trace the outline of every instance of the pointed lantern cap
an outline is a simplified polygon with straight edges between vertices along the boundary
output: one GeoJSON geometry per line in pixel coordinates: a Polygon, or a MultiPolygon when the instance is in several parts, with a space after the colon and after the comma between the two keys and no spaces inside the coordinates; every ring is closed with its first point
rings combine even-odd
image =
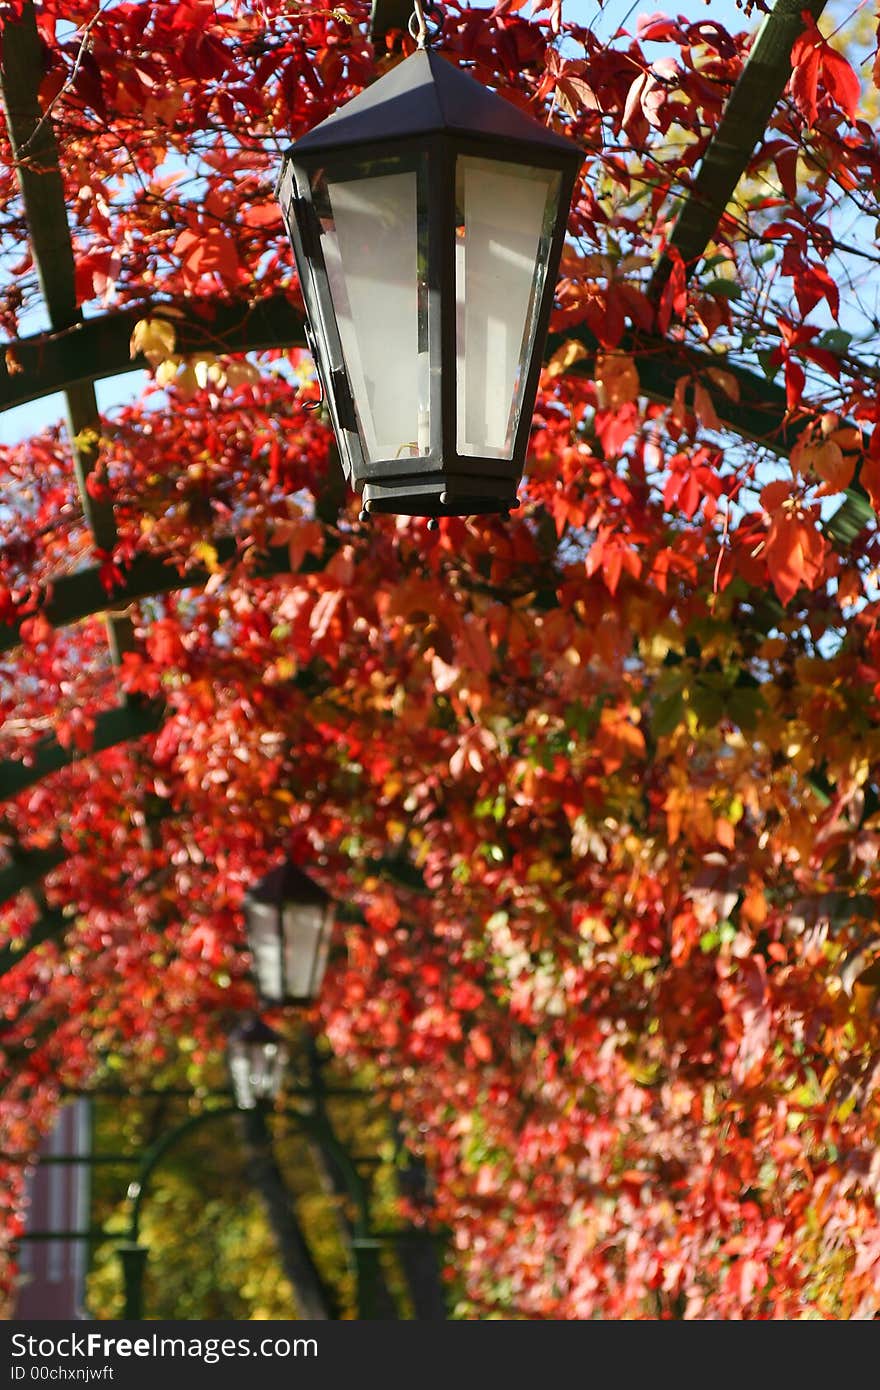
{"type": "Polygon", "coordinates": [[[287,155],[317,154],[358,144],[380,143],[433,134],[471,135],[531,147],[556,160],[584,157],[578,145],[541,124],[430,49],[416,51],[294,143],[287,155]]]}
{"type": "Polygon", "coordinates": [[[269,1046],[276,1044],[281,1044],[282,1040],[278,1033],[262,1020],[259,1016],[253,1015],[236,1025],[230,1034],[230,1042],[248,1045],[269,1046]]]}
{"type": "Polygon", "coordinates": [[[245,900],[268,905],[283,905],[287,904],[324,906],[330,903],[330,895],[319,885],[289,860],[278,867],[268,872],[265,877],[246,891],[245,900]]]}

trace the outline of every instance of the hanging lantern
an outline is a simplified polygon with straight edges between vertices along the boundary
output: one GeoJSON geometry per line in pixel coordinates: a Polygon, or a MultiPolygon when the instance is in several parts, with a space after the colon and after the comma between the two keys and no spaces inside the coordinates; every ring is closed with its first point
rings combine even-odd
{"type": "Polygon", "coordinates": [[[573,183],[583,157],[578,146],[534,120],[428,48],[422,47],[300,139],[286,152],[278,188],[281,205],[294,251],[307,313],[307,332],[347,478],[362,498],[364,510],[429,516],[504,513],[516,507],[573,183]]]}
{"type": "Polygon", "coordinates": [[[244,896],[247,939],[253,962],[253,971],[261,999],[265,1005],[300,1005],[312,1002],[319,992],[325,969],[333,925],[333,901],[326,892],[295,865],[289,861],[268,874],[244,896]]]}
{"type": "Polygon", "coordinates": [[[227,1063],[235,1102],[239,1109],[254,1109],[259,1103],[273,1101],[279,1094],[287,1062],[287,1051],[280,1036],[255,1015],[237,1027],[230,1035],[227,1046],[227,1063]]]}

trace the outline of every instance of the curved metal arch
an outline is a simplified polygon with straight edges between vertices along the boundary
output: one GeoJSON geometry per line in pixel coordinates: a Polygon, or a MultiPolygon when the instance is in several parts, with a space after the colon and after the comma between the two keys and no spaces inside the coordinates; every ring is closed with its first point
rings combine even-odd
{"type": "MultiPolygon", "coordinates": [[[[147,1249],[140,1244],[141,1214],[151,1179],[167,1154],[191,1133],[213,1120],[239,1117],[247,1127],[247,1137],[252,1146],[270,1153],[272,1148],[266,1108],[259,1105],[255,1111],[243,1111],[234,1104],[205,1110],[186,1118],[156,1141],[144,1154],[135,1177],[128,1189],[129,1210],[126,1234],[118,1249],[126,1277],[126,1317],[139,1317],[143,1270],[147,1249]]],[[[368,1186],[351,1157],[338,1138],[317,1095],[314,1114],[287,1107],[280,1113],[294,1121],[299,1129],[314,1140],[322,1151],[333,1160],[343,1180],[353,1211],[351,1248],[361,1316],[375,1316],[375,1288],[378,1272],[376,1252],[381,1240],[371,1232],[368,1186]]],[[[313,1263],[303,1236],[296,1225],[293,1232],[299,1260],[304,1262],[315,1286],[310,1292],[313,1298],[327,1292],[313,1263]]],[[[280,1173],[272,1158],[273,1176],[280,1183],[280,1173]]],[[[319,1310],[310,1316],[323,1316],[319,1310]]]]}

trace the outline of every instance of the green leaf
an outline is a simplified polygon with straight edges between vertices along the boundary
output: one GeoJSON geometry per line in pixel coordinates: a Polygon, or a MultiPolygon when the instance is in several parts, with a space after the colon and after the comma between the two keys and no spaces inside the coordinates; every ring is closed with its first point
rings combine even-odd
{"type": "Polygon", "coordinates": [[[848,350],[853,338],[852,334],[840,328],[834,328],[824,331],[816,341],[816,346],[840,355],[845,354],[848,350]]]}
{"type": "Polygon", "coordinates": [[[658,701],[655,706],[651,723],[653,732],[657,738],[671,734],[684,719],[684,700],[680,690],[658,701]]]}
{"type": "Polygon", "coordinates": [[[742,297],[743,292],[742,287],[732,280],[724,278],[717,278],[710,281],[703,286],[705,292],[714,296],[732,300],[737,300],[742,297]]]}
{"type": "Polygon", "coordinates": [[[766,707],[760,688],[750,687],[746,685],[737,685],[731,691],[726,702],[727,713],[733,722],[743,731],[751,731],[755,726],[759,715],[766,707]]]}
{"type": "Polygon", "coordinates": [[[704,680],[697,680],[690,693],[689,703],[702,727],[706,728],[714,728],[722,718],[724,711],[724,701],[719,690],[704,680]]]}

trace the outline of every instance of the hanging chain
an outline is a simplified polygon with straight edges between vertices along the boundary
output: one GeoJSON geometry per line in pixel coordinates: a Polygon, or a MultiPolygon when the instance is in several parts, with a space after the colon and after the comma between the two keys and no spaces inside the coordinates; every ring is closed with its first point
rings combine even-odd
{"type": "Polygon", "coordinates": [[[414,9],[408,24],[408,29],[411,36],[415,41],[419,49],[425,49],[428,45],[428,31],[423,8],[422,0],[413,0],[414,9]]]}

